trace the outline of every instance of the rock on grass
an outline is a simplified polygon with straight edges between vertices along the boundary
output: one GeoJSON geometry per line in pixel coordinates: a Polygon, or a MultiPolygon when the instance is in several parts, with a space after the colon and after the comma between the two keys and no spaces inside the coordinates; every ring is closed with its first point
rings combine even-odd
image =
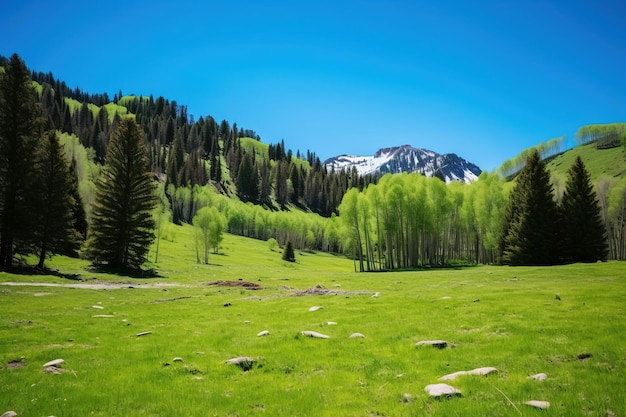
{"type": "Polygon", "coordinates": [[[416,343],[415,347],[427,346],[431,346],[439,349],[443,349],[447,347],[447,342],[442,340],[424,340],[426,341],[421,341],[416,343]]]}
{"type": "Polygon", "coordinates": [[[327,339],[331,337],[329,336],[318,332],[312,331],[302,331],[301,333],[302,335],[311,337],[316,338],[320,338],[327,339]]]}
{"type": "Polygon", "coordinates": [[[548,401],[544,401],[532,400],[524,403],[524,404],[532,407],[541,409],[545,409],[549,408],[550,404],[548,401]]]}
{"type": "Polygon", "coordinates": [[[478,375],[485,376],[497,372],[497,368],[493,367],[481,367],[483,368],[478,368],[468,371],[460,371],[446,375],[440,378],[440,380],[454,380],[456,377],[464,375],[478,375]]]}
{"type": "Polygon", "coordinates": [[[236,365],[242,369],[242,370],[247,371],[253,368],[255,363],[257,362],[257,359],[252,357],[243,356],[239,357],[232,358],[226,361],[227,365],[228,364],[236,365]]]}
{"type": "Polygon", "coordinates": [[[55,359],[44,364],[43,366],[44,368],[51,367],[60,367],[57,365],[59,365],[65,362],[64,359],[55,359]]]}
{"type": "Polygon", "coordinates": [[[426,386],[424,390],[432,397],[440,398],[444,397],[445,398],[457,396],[462,396],[461,391],[447,384],[440,383],[438,384],[431,384],[426,386]]]}

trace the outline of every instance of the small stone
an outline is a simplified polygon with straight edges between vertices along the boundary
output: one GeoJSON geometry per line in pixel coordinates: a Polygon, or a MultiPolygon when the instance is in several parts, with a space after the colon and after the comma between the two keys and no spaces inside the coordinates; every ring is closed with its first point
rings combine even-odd
{"type": "Polygon", "coordinates": [[[4,413],[3,413],[0,417],[13,417],[17,416],[17,413],[14,411],[8,411],[4,413]]]}
{"type": "Polygon", "coordinates": [[[402,397],[402,402],[405,403],[410,403],[413,398],[413,396],[412,395],[408,393],[404,393],[402,397]]]}
{"type": "Polygon", "coordinates": [[[537,408],[541,409],[545,409],[549,408],[550,404],[548,401],[544,401],[532,400],[524,403],[526,405],[537,408]]]}
{"type": "Polygon", "coordinates": [[[57,365],[59,365],[65,362],[64,359],[55,359],[44,364],[43,366],[44,368],[51,367],[60,367],[57,365]]]}
{"type": "Polygon", "coordinates": [[[530,379],[532,379],[538,381],[543,381],[547,379],[547,374],[543,373],[539,373],[528,377],[530,379]]]}
{"type": "Polygon", "coordinates": [[[92,318],[112,318],[115,316],[113,315],[102,314],[100,315],[92,315],[92,318]]]}
{"type": "Polygon", "coordinates": [[[349,338],[364,338],[366,337],[362,334],[357,332],[358,333],[354,333],[349,336],[349,338]]]}
{"type": "Polygon", "coordinates": [[[257,335],[257,337],[265,336],[270,335],[270,332],[267,330],[266,330],[259,332],[257,335]]]}
{"type": "Polygon", "coordinates": [[[250,320],[246,320],[245,319],[244,324],[251,324],[251,321],[250,320]]]}
{"type": "Polygon", "coordinates": [[[480,299],[476,298],[478,299],[474,299],[473,302],[475,303],[480,302],[480,299]]]}
{"type": "Polygon", "coordinates": [[[334,287],[338,287],[337,288],[342,286],[340,285],[342,284],[334,284],[334,287]]]}
{"type": "Polygon", "coordinates": [[[315,338],[320,338],[327,339],[331,337],[329,336],[318,332],[312,331],[302,331],[301,334],[307,336],[315,338]]]}
{"type": "Polygon", "coordinates": [[[330,321],[325,324],[329,325],[337,325],[337,323],[332,321],[330,321]]]}
{"type": "Polygon", "coordinates": [[[380,293],[381,292],[375,292],[372,296],[372,298],[376,298],[379,297],[380,293]]]}
{"type": "Polygon", "coordinates": [[[442,340],[424,340],[426,341],[421,341],[416,343],[416,347],[425,346],[431,346],[439,349],[443,349],[447,346],[447,342],[442,340]]]}
{"type": "Polygon", "coordinates": [[[439,398],[444,397],[462,396],[461,391],[447,384],[440,383],[438,384],[431,384],[426,386],[424,390],[431,396],[439,398]]]}
{"type": "Polygon", "coordinates": [[[173,357],[173,362],[183,362],[183,359],[180,357],[175,357],[174,359],[173,357]]]}
{"type": "Polygon", "coordinates": [[[237,358],[233,358],[226,361],[227,364],[231,364],[239,366],[242,370],[247,371],[253,368],[254,364],[256,363],[257,359],[252,357],[235,357],[237,358]]]}
{"type": "Polygon", "coordinates": [[[317,311],[324,308],[323,306],[313,306],[309,308],[309,311],[312,312],[317,311]]]}
{"type": "Polygon", "coordinates": [[[147,332],[142,332],[137,334],[136,337],[141,337],[143,336],[152,334],[152,332],[150,331],[145,331],[147,332]]]}
{"type": "Polygon", "coordinates": [[[458,376],[467,375],[478,375],[485,376],[498,371],[495,367],[481,367],[483,368],[478,368],[468,371],[460,371],[449,374],[442,377],[439,379],[444,381],[453,380],[458,376]]]}
{"type": "Polygon", "coordinates": [[[449,374],[448,374],[440,378],[439,379],[443,381],[450,381],[456,379],[456,377],[464,375],[468,374],[467,373],[467,371],[460,371],[449,374]]]}
{"type": "Polygon", "coordinates": [[[104,309],[104,307],[98,305],[94,305],[92,306],[91,307],[91,308],[96,309],[104,309]]]}

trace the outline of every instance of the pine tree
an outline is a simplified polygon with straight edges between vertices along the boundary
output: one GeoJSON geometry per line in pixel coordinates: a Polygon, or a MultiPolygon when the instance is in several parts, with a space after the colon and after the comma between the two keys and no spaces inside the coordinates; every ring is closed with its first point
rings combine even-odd
{"type": "Polygon", "coordinates": [[[40,147],[36,165],[38,181],[37,188],[40,190],[36,199],[38,209],[32,214],[36,219],[35,236],[34,243],[38,251],[39,259],[38,267],[43,268],[47,253],[61,253],[68,245],[75,241],[72,224],[72,208],[75,202],[70,193],[70,182],[68,166],[62,149],[55,131],[48,131],[43,138],[43,142],[40,147]]]}
{"type": "Polygon", "coordinates": [[[26,206],[33,198],[26,194],[34,189],[27,184],[34,178],[33,173],[32,153],[36,148],[38,137],[38,111],[36,101],[36,94],[26,65],[17,54],[13,54],[0,76],[0,267],[11,267],[13,259],[15,241],[29,233],[29,225],[33,225],[32,218],[26,206]]]}
{"type": "Polygon", "coordinates": [[[79,180],[76,165],[76,161],[73,157],[68,170],[69,191],[68,192],[71,199],[72,205],[70,209],[73,239],[69,241],[61,253],[68,256],[77,257],[81,244],[86,240],[88,225],[87,218],[82,199],[79,193],[79,180]]]}
{"type": "Polygon", "coordinates": [[[96,264],[107,264],[112,267],[121,267],[140,268],[145,261],[150,245],[154,239],[154,222],[152,211],[156,205],[155,186],[147,169],[147,150],[143,137],[143,133],[134,120],[128,118],[121,121],[118,127],[113,133],[108,146],[105,165],[97,184],[95,202],[92,209],[92,219],[87,246],[87,257],[96,264]]]}
{"type": "Polygon", "coordinates": [[[590,180],[590,176],[579,156],[569,170],[566,188],[560,207],[561,255],[566,262],[593,262],[606,259],[607,253],[607,243],[604,226],[600,214],[600,206],[590,180]]]}
{"type": "Polygon", "coordinates": [[[259,197],[259,181],[257,168],[252,162],[250,157],[246,152],[243,156],[239,169],[237,180],[237,189],[240,199],[245,202],[257,202],[259,197]]]}
{"type": "Polygon", "coordinates": [[[549,175],[540,157],[539,153],[535,150],[528,158],[525,166],[520,172],[515,186],[512,192],[507,211],[501,239],[502,261],[507,264],[516,265],[548,265],[556,262],[556,243],[557,221],[558,217],[556,204],[553,198],[553,191],[549,175]]]}
{"type": "Polygon", "coordinates": [[[295,262],[295,255],[293,247],[291,241],[288,241],[284,250],[283,254],[282,259],[289,262],[295,262]]]}

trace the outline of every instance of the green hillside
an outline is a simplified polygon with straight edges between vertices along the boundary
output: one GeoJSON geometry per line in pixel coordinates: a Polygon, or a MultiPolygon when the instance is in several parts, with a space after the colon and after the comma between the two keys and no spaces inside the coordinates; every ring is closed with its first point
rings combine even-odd
{"type": "Polygon", "coordinates": [[[569,168],[572,165],[576,158],[580,156],[589,172],[594,183],[602,177],[607,176],[617,178],[621,178],[626,177],[626,153],[624,147],[618,147],[607,149],[597,149],[595,143],[586,144],[578,146],[554,157],[548,162],[547,167],[553,175],[566,176],[569,168]]]}

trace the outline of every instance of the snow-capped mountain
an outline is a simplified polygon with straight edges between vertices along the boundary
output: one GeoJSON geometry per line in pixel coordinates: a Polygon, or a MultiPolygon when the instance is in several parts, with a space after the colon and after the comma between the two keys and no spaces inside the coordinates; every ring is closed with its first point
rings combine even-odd
{"type": "Polygon", "coordinates": [[[438,170],[445,178],[446,182],[457,181],[471,182],[477,179],[482,171],[479,167],[459,157],[455,154],[440,154],[426,149],[414,148],[409,145],[380,149],[372,156],[361,156],[343,155],[327,159],[324,164],[328,169],[338,171],[342,169],[351,170],[355,167],[360,176],[379,172],[383,174],[387,173],[418,172],[428,177],[433,177],[438,170]]]}

